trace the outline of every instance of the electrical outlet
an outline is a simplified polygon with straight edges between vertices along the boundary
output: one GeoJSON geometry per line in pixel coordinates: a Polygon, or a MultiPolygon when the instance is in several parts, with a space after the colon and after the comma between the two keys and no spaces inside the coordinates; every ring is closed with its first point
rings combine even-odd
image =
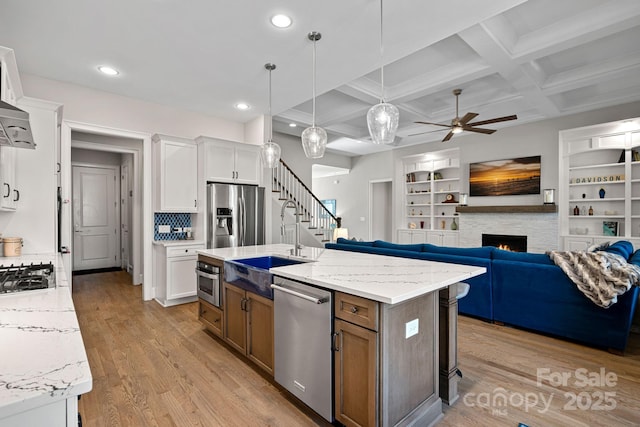
{"type": "Polygon", "coordinates": [[[186,234],[186,232],[191,232],[192,230],[192,228],[190,227],[184,227],[183,230],[186,234]]]}
{"type": "Polygon", "coordinates": [[[419,319],[415,319],[411,321],[410,321],[405,324],[405,339],[407,339],[419,333],[419,319]]]}
{"type": "Polygon", "coordinates": [[[170,233],[171,231],[171,227],[168,225],[159,225],[158,228],[158,232],[161,233],[170,233]]]}

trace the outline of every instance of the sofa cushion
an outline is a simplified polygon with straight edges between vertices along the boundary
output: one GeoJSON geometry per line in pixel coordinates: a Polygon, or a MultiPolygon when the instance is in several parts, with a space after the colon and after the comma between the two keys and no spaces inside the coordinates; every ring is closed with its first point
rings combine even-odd
{"type": "Polygon", "coordinates": [[[628,262],[628,263],[640,266],[640,249],[638,250],[637,250],[629,257],[628,262]]]}
{"type": "Polygon", "coordinates": [[[630,258],[633,253],[633,245],[628,241],[621,240],[614,243],[602,249],[603,251],[616,254],[622,256],[626,261],[630,258]]]}
{"type": "Polygon", "coordinates": [[[373,246],[373,242],[363,241],[351,240],[343,238],[338,238],[336,243],[339,244],[347,244],[363,246],[371,247],[373,246]]]}
{"type": "Polygon", "coordinates": [[[544,264],[553,265],[554,263],[547,254],[532,253],[524,252],[516,252],[499,249],[496,248],[491,255],[494,260],[500,260],[513,261],[526,262],[538,264],[544,264]]]}
{"type": "Polygon", "coordinates": [[[397,244],[384,241],[380,240],[373,241],[373,246],[382,248],[387,249],[400,250],[417,252],[421,252],[423,245],[421,244],[397,244]]]}
{"type": "Polygon", "coordinates": [[[437,253],[441,254],[467,257],[484,258],[489,259],[491,258],[491,254],[495,248],[493,247],[462,248],[439,246],[430,244],[422,244],[423,252],[437,253]]]}

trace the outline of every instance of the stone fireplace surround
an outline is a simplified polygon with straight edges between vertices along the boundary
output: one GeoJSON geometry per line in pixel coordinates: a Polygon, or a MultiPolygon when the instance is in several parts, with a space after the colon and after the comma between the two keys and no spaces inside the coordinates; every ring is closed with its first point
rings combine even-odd
{"type": "Polygon", "coordinates": [[[541,253],[551,250],[559,250],[559,235],[558,216],[557,212],[545,212],[541,213],[529,212],[515,212],[511,213],[505,212],[459,212],[459,247],[480,247],[482,243],[482,234],[504,234],[527,235],[528,252],[541,253]]]}

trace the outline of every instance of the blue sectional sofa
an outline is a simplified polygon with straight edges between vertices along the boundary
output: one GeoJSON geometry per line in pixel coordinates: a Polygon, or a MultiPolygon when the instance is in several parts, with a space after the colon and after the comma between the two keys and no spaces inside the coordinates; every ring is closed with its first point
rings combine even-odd
{"type": "MultiPolygon", "coordinates": [[[[471,248],[444,247],[428,244],[396,244],[383,241],[360,242],[339,238],[337,242],[325,244],[325,248],[429,260],[486,267],[487,273],[469,280],[470,290],[467,296],[459,301],[459,313],[581,342],[589,345],[623,352],[626,346],[640,290],[637,286],[618,298],[618,302],[607,309],[599,307],[582,294],[561,269],[554,264],[546,254],[510,252],[491,247],[471,248]]],[[[613,244],[607,250],[618,253],[636,264],[640,260],[640,253],[632,255],[633,247],[629,242],[621,241],[613,244]]]]}

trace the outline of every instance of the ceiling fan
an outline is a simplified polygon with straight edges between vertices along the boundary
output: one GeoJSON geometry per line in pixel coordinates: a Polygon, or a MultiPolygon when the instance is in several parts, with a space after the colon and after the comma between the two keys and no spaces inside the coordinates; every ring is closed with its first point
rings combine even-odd
{"type": "MultiPolygon", "coordinates": [[[[496,130],[479,128],[475,127],[478,126],[517,119],[516,115],[507,116],[469,123],[472,120],[479,115],[476,113],[468,112],[461,118],[459,117],[458,108],[458,98],[462,91],[461,89],[454,89],[453,92],[456,98],[456,116],[449,125],[444,124],[420,121],[417,121],[413,123],[423,124],[446,127],[450,129],[449,133],[444,138],[441,142],[446,142],[452,138],[454,134],[460,133],[463,131],[467,131],[485,134],[493,134],[496,130]]],[[[422,132],[424,133],[414,134],[410,136],[428,133],[429,132],[422,132]]]]}

